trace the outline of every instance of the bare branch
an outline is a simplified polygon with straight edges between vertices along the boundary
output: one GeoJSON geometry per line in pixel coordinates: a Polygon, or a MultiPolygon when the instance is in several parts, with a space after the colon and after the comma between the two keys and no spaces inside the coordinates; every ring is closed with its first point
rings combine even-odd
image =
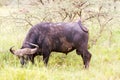
{"type": "Polygon", "coordinates": [[[78,14],[81,20],[82,17],[82,11],[81,9],[78,13],[77,11],[77,16],[78,14]]]}
{"type": "Polygon", "coordinates": [[[12,15],[11,16],[12,18],[16,20],[16,19],[19,20],[17,19],[22,20],[26,22],[31,26],[33,26],[33,25],[29,20],[25,18],[26,19],[21,18],[17,18],[12,15]]]}
{"type": "Polygon", "coordinates": [[[44,20],[48,17],[46,16],[42,19],[42,21],[46,21],[44,20]]]}
{"type": "Polygon", "coordinates": [[[99,12],[102,10],[103,6],[101,5],[99,8],[99,12]]]}
{"type": "MultiPolygon", "coordinates": [[[[69,17],[69,13],[65,10],[67,9],[61,8],[61,10],[65,13],[65,17],[64,15],[62,20],[64,21],[67,17],[68,15],[69,17]]],[[[62,12],[62,14],[63,14],[63,13],[62,12]]]]}
{"type": "Polygon", "coordinates": [[[72,20],[75,18],[76,14],[75,12],[72,17],[72,20]]]}
{"type": "Polygon", "coordinates": [[[87,18],[83,20],[82,21],[82,22],[86,22],[85,21],[96,17],[96,15],[92,15],[87,18]]]}
{"type": "Polygon", "coordinates": [[[43,1],[41,0],[39,0],[42,5],[44,5],[43,1]]]}
{"type": "Polygon", "coordinates": [[[85,1],[81,3],[80,6],[81,7],[88,2],[86,1],[85,1]]]}
{"type": "Polygon", "coordinates": [[[76,7],[79,8],[80,8],[88,2],[86,1],[79,3],[77,2],[72,4],[76,7]]]}
{"type": "Polygon", "coordinates": [[[105,26],[114,18],[111,18],[107,20],[103,25],[104,26],[105,26]]]}
{"type": "Polygon", "coordinates": [[[22,19],[25,20],[29,25],[33,26],[33,24],[31,23],[32,22],[26,19],[22,19]]]}

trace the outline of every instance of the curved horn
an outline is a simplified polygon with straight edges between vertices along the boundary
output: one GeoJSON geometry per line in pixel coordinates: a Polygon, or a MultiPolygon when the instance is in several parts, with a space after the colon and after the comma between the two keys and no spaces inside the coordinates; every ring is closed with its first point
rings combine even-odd
{"type": "Polygon", "coordinates": [[[23,56],[29,54],[34,54],[38,51],[39,47],[38,45],[32,43],[26,42],[33,46],[35,46],[35,48],[30,49],[32,48],[26,48],[15,50],[12,49],[13,47],[10,48],[10,52],[15,55],[19,56],[23,56]]]}
{"type": "Polygon", "coordinates": [[[15,46],[13,46],[9,49],[12,54],[15,54],[15,50],[11,49],[15,46]]]}
{"type": "Polygon", "coordinates": [[[35,44],[29,42],[25,42],[31,45],[37,47],[35,48],[39,48],[39,46],[35,44]]]}
{"type": "Polygon", "coordinates": [[[15,50],[11,49],[15,46],[12,47],[9,49],[11,53],[18,56],[22,56],[23,55],[22,52],[23,52],[22,49],[15,50]]]}

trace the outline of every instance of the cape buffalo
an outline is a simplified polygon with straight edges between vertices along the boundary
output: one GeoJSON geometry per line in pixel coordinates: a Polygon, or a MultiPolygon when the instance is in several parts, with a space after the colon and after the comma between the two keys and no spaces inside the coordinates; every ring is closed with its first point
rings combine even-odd
{"type": "MultiPolygon", "coordinates": [[[[23,55],[25,58],[25,55],[30,54],[34,54],[38,51],[39,47],[39,46],[32,43],[26,42],[33,46],[35,46],[35,48],[31,49],[32,48],[27,48],[15,50],[13,48],[14,46],[10,48],[10,52],[13,54],[14,54],[19,57],[22,65],[23,64],[26,62],[23,62],[23,57],[22,59],[23,55]],[[21,57],[22,58],[20,58],[20,57],[21,57]]],[[[26,60],[27,60],[27,59],[26,58],[26,60]]]]}
{"type": "MultiPolygon", "coordinates": [[[[31,28],[28,33],[22,45],[21,49],[28,48],[32,49],[33,48],[35,47],[29,44],[25,42],[27,42],[35,44],[39,46],[39,50],[36,53],[32,54],[31,53],[27,54],[27,56],[29,59],[30,60],[34,63],[34,57],[37,55],[41,55],[43,56],[43,60],[46,65],[47,65],[51,52],[61,52],[66,54],[76,49],[76,52],[77,54],[82,56],[83,62],[85,66],[85,68],[89,67],[89,63],[91,58],[91,55],[89,51],[88,50],[88,32],[87,28],[82,25],[81,22],[82,21],[77,21],[79,22],[75,22],[63,23],[64,22],[59,23],[43,22],[36,25],[31,28]]],[[[25,62],[24,59],[25,59],[24,55],[22,56],[20,56],[22,66],[25,62]]],[[[21,54],[17,54],[17,56],[19,55],[21,54]]],[[[24,52],[23,54],[25,54],[24,52]]]]}

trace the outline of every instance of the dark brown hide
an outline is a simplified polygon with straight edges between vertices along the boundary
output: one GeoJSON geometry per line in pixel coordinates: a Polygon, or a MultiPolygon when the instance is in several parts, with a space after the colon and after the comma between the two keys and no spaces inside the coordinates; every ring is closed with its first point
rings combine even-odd
{"type": "Polygon", "coordinates": [[[32,55],[28,55],[28,57],[32,60],[30,61],[34,62],[34,57],[37,55],[42,55],[43,57],[43,62],[44,60],[45,64],[47,64],[49,59],[50,53],[54,51],[55,52],[69,53],[71,51],[76,49],[76,52],[77,54],[82,56],[84,64],[86,68],[89,66],[90,58],[91,60],[91,55],[88,50],[87,45],[88,47],[88,30],[82,25],[80,21],[76,22],[66,23],[48,23],[46,22],[40,23],[32,27],[29,31],[26,37],[22,46],[22,50],[24,48],[34,48],[34,47],[28,44],[25,43],[28,42],[35,44],[39,46],[39,54],[37,51],[36,53],[32,55]]]}

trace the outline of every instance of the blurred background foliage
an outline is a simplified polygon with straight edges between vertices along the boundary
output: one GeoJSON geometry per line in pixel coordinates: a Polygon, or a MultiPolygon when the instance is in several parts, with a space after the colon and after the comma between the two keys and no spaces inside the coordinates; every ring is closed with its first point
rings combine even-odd
{"type": "Polygon", "coordinates": [[[98,80],[96,79],[105,80],[119,80],[120,78],[120,69],[119,71],[120,65],[120,0],[0,0],[0,80],[42,80],[40,79],[47,80],[98,80]],[[65,54],[58,54],[54,51],[50,58],[49,65],[46,70],[42,62],[42,57],[37,56],[35,59],[35,65],[28,64],[27,67],[23,68],[20,67],[19,59],[11,54],[10,55],[9,48],[14,45],[16,49],[20,48],[25,37],[29,29],[34,25],[41,22],[74,22],[79,20],[80,19],[81,20],[83,25],[87,27],[89,30],[90,39],[89,40],[89,50],[92,54],[92,59],[90,65],[90,69],[88,70],[84,70],[83,67],[82,58],[74,53],[76,53],[77,52],[73,51],[71,53],[66,56],[65,54]]]}
{"type": "MultiPolygon", "coordinates": [[[[115,27],[116,26],[120,26],[120,7],[119,9],[120,1],[118,0],[91,0],[93,1],[89,0],[4,0],[0,0],[0,7],[5,10],[1,10],[0,13],[0,20],[1,26],[3,21],[7,22],[11,24],[12,23],[16,26],[23,27],[23,25],[27,29],[31,26],[32,26],[40,22],[70,22],[77,21],[80,19],[84,25],[84,26],[88,27],[90,31],[93,30],[94,30],[94,32],[90,32],[91,37],[90,42],[90,46],[95,45],[99,38],[100,38],[104,31],[107,31],[109,38],[110,41],[112,36],[112,31],[115,27]]],[[[4,26],[4,23],[3,24],[4,26]]]]}

